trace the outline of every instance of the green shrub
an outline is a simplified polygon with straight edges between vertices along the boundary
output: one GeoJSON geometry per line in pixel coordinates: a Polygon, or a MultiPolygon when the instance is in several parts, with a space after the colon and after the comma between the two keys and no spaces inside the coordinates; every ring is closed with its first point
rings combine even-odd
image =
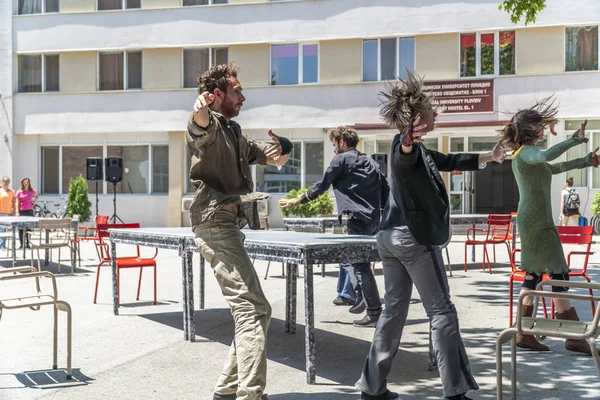
{"type": "Polygon", "coordinates": [[[592,211],[595,216],[600,216],[600,191],[595,197],[592,203],[591,207],[592,211]]]}
{"type": "MultiPolygon", "coordinates": [[[[289,208],[281,209],[284,216],[288,217],[291,215],[308,218],[311,217],[315,217],[319,215],[328,215],[332,214],[334,209],[332,200],[330,198],[328,193],[324,193],[316,199],[306,204],[298,204],[297,206],[289,208]]],[[[306,192],[308,188],[303,188],[298,190],[294,189],[289,192],[284,198],[287,199],[292,199],[297,197],[298,195],[306,192]]]]}
{"type": "Polygon", "coordinates": [[[91,212],[91,203],[88,198],[88,186],[86,181],[80,174],[76,179],[71,178],[69,182],[69,189],[67,203],[67,212],[69,217],[71,218],[76,214],[80,216],[79,222],[85,222],[90,220],[91,212]]]}

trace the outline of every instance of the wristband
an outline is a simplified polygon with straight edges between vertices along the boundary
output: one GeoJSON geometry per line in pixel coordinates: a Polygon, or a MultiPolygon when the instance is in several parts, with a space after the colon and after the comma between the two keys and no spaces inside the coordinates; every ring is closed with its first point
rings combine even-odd
{"type": "Polygon", "coordinates": [[[279,141],[282,150],[281,155],[285,155],[289,154],[293,150],[293,146],[292,142],[288,139],[282,136],[279,136],[279,141]]]}
{"type": "Polygon", "coordinates": [[[408,147],[412,146],[414,142],[413,135],[413,130],[412,119],[411,122],[402,132],[402,144],[404,147],[408,147]]]}

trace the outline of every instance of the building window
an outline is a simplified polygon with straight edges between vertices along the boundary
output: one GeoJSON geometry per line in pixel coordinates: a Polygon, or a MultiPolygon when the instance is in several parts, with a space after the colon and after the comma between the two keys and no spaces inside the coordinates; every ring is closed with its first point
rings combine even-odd
{"type": "Polygon", "coordinates": [[[196,6],[200,5],[219,4],[227,4],[229,0],[183,0],[182,3],[183,6],[196,6]]]}
{"type": "Polygon", "coordinates": [[[168,146],[164,146],[152,146],[152,193],[168,193],[169,187],[169,155],[168,146]]]}
{"type": "Polygon", "coordinates": [[[227,63],[229,59],[229,52],[227,47],[222,48],[184,49],[183,54],[183,88],[196,88],[198,77],[212,66],[227,63]]]}
{"type": "Polygon", "coordinates": [[[590,26],[586,27],[567,27],[565,39],[565,71],[575,71],[598,70],[598,26],[590,26]]]}
{"type": "Polygon", "coordinates": [[[18,58],[18,65],[19,71],[18,76],[19,92],[21,93],[34,92],[59,91],[59,55],[20,55],[18,58]]]}
{"type": "Polygon", "coordinates": [[[141,8],[141,0],[97,0],[97,10],[100,11],[110,10],[133,9],[137,9],[141,8]]]}
{"type": "Polygon", "coordinates": [[[415,42],[413,37],[404,37],[400,38],[391,38],[363,40],[363,81],[367,82],[372,81],[393,80],[397,77],[402,79],[406,78],[406,73],[407,69],[412,72],[415,67],[415,42]]]}
{"type": "Polygon", "coordinates": [[[112,90],[137,89],[142,89],[142,51],[127,51],[129,52],[99,53],[99,90],[112,90]]]}
{"type": "Polygon", "coordinates": [[[463,152],[464,150],[464,138],[460,137],[451,137],[450,140],[450,152],[463,152]]]}
{"type": "Polygon", "coordinates": [[[495,75],[511,75],[515,74],[515,48],[516,42],[515,35],[515,31],[501,31],[503,32],[461,34],[460,39],[460,77],[471,77],[495,75]]]}
{"type": "MultiPolygon", "coordinates": [[[[70,179],[80,175],[85,176],[87,158],[94,157],[105,158],[109,156],[115,156],[123,158],[123,180],[116,185],[118,194],[129,194],[168,193],[169,184],[168,175],[168,145],[134,145],[132,146],[44,146],[41,150],[41,192],[45,194],[64,194],[68,193],[70,179]]],[[[88,193],[95,193],[96,186],[94,181],[88,181],[88,193]]],[[[106,193],[114,193],[113,185],[108,182],[106,193]]],[[[99,194],[105,193],[104,186],[100,181],[99,194]]]]}
{"type": "Polygon", "coordinates": [[[302,160],[301,148],[303,144],[297,142],[293,144],[293,149],[290,155],[288,162],[280,168],[270,165],[263,166],[259,164],[256,168],[256,191],[270,193],[286,193],[294,189],[300,189],[302,186],[301,178],[302,160]]]}
{"type": "Polygon", "coordinates": [[[59,12],[59,0],[18,0],[18,7],[17,11],[19,15],[35,14],[44,13],[54,13],[59,12]]]}
{"type": "Polygon", "coordinates": [[[289,85],[307,83],[317,83],[319,73],[318,44],[283,44],[281,45],[271,45],[271,85],[289,85]]]}
{"type": "Polygon", "coordinates": [[[305,174],[305,182],[303,186],[309,187],[311,186],[322,178],[324,170],[324,142],[320,141],[320,142],[304,142],[305,174]]]}

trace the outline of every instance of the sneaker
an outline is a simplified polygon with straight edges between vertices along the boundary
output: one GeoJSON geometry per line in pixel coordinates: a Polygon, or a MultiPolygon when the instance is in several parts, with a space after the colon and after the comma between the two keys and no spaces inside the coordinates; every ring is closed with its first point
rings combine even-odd
{"type": "Polygon", "coordinates": [[[333,300],[333,304],[337,306],[347,306],[352,305],[354,304],[354,300],[349,299],[345,297],[339,296],[337,298],[333,300]]]}
{"type": "Polygon", "coordinates": [[[372,317],[367,314],[362,319],[353,321],[353,325],[357,327],[376,327],[379,317],[380,316],[372,317]]]}
{"type": "Polygon", "coordinates": [[[370,395],[364,392],[361,392],[361,400],[395,400],[399,399],[399,394],[389,391],[391,390],[386,390],[386,392],[380,395],[370,395]]]}
{"type": "Polygon", "coordinates": [[[237,398],[236,394],[222,394],[214,393],[213,400],[236,400],[237,398]]]}
{"type": "Polygon", "coordinates": [[[362,296],[360,298],[359,296],[353,306],[349,309],[349,312],[355,314],[359,314],[363,313],[366,308],[366,304],[362,296]]]}

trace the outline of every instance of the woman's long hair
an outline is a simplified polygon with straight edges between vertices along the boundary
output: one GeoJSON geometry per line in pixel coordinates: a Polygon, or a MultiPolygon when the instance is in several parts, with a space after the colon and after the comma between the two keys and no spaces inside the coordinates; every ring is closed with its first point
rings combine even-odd
{"type": "Polygon", "coordinates": [[[516,150],[523,145],[534,145],[539,137],[539,132],[545,130],[550,123],[555,120],[558,112],[558,106],[553,95],[539,101],[529,109],[519,110],[511,119],[509,123],[499,130],[498,139],[502,141],[504,145],[514,150],[516,150]]]}
{"type": "Polygon", "coordinates": [[[21,191],[25,191],[26,190],[23,182],[27,180],[29,183],[29,189],[26,189],[30,191],[35,191],[32,186],[31,184],[31,180],[27,177],[25,177],[21,179],[20,184],[20,189],[21,191]]]}

